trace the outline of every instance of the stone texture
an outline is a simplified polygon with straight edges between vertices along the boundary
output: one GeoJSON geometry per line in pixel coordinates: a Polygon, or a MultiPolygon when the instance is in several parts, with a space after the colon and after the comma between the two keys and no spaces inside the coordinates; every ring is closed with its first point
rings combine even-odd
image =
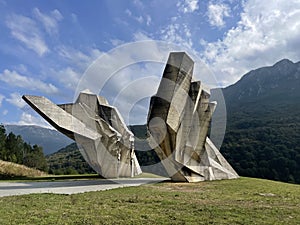
{"type": "Polygon", "coordinates": [[[147,122],[150,139],[150,144],[155,150],[171,179],[175,181],[185,181],[192,182],[208,180],[239,178],[237,174],[225,159],[207,136],[208,131],[211,119],[216,106],[216,102],[209,102],[210,93],[203,88],[200,81],[192,82],[193,67],[194,63],[190,57],[183,52],[178,52],[174,53],[170,53],[168,61],[164,71],[163,76],[156,95],[151,98],[147,122]]]}
{"type": "Polygon", "coordinates": [[[91,93],[88,90],[80,93],[75,103],[58,105],[53,103],[45,97],[23,95],[23,99],[46,120],[59,131],[76,141],[84,158],[96,172],[106,178],[127,177],[132,177],[141,173],[141,170],[134,151],[134,135],[127,127],[118,111],[115,107],[109,105],[105,98],[91,93]]]}

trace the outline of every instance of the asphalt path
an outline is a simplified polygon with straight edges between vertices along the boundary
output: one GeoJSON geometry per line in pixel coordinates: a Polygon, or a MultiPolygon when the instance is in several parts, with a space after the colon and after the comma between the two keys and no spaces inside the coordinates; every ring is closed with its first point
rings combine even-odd
{"type": "Polygon", "coordinates": [[[124,179],[106,179],[84,180],[61,181],[33,182],[0,182],[0,197],[9,196],[30,194],[37,193],[44,193],[67,194],[74,194],[87,192],[94,191],[100,191],[117,188],[133,186],[139,186],[145,184],[163,182],[161,181],[170,180],[167,178],[128,178],[124,179]]]}

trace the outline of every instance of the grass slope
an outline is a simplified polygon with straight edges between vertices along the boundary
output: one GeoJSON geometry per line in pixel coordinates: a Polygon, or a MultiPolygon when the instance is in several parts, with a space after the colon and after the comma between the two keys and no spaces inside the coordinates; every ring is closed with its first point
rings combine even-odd
{"type": "Polygon", "coordinates": [[[8,162],[0,160],[0,179],[5,179],[17,177],[35,177],[46,176],[47,174],[41,171],[18,164],[10,162],[8,162]]]}
{"type": "Polygon", "coordinates": [[[194,183],[169,183],[151,184],[138,187],[123,188],[99,192],[94,192],[72,195],[36,194],[31,195],[0,198],[0,224],[299,224],[300,218],[299,210],[300,206],[300,186],[272,181],[250,178],[240,178],[242,179],[194,183]]]}

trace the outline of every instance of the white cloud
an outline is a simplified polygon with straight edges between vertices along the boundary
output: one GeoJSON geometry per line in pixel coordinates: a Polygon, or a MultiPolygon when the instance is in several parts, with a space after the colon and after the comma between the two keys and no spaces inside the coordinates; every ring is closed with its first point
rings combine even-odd
{"type": "Polygon", "coordinates": [[[140,31],[136,32],[133,34],[133,40],[136,41],[153,40],[151,38],[144,33],[140,31]]]}
{"type": "Polygon", "coordinates": [[[138,16],[140,17],[135,17],[133,18],[141,24],[145,21],[144,20],[142,16],[138,16]]]}
{"type": "Polygon", "coordinates": [[[161,30],[161,39],[163,40],[174,44],[183,46],[183,47],[191,49],[193,45],[193,43],[191,37],[191,33],[189,28],[186,24],[172,23],[165,28],[161,30]]]}
{"type": "Polygon", "coordinates": [[[56,72],[55,72],[57,77],[58,77],[59,82],[64,85],[65,88],[73,89],[73,90],[75,89],[77,84],[78,84],[79,80],[82,75],[74,70],[73,68],[68,67],[56,72]]]}
{"type": "Polygon", "coordinates": [[[2,104],[2,102],[5,98],[6,97],[0,94],[0,108],[2,104]]]}
{"type": "Polygon", "coordinates": [[[125,12],[128,16],[132,16],[132,12],[128,9],[126,9],[125,12]]]}
{"type": "MultiPolygon", "coordinates": [[[[132,11],[131,11],[128,9],[126,9],[125,12],[127,15],[128,16],[136,21],[141,24],[143,24],[145,22],[148,27],[151,23],[152,19],[150,16],[151,15],[145,15],[144,17],[141,15],[138,16],[133,14],[132,11]]],[[[121,22],[123,23],[125,22],[123,21],[121,22]]],[[[120,22],[122,21],[118,21],[120,22]]]]}
{"type": "Polygon", "coordinates": [[[49,50],[39,30],[35,21],[27,17],[20,15],[13,14],[7,18],[5,22],[7,26],[10,30],[13,37],[25,45],[27,48],[32,50],[36,52],[39,56],[43,56],[45,53],[49,51],[49,50]]]}
{"type": "Polygon", "coordinates": [[[136,6],[140,8],[144,8],[144,6],[142,2],[143,1],[138,0],[134,0],[133,2],[136,6]]]}
{"type": "Polygon", "coordinates": [[[222,85],[227,85],[236,81],[245,73],[252,69],[267,65],[271,65],[283,58],[288,58],[294,61],[299,61],[300,57],[300,52],[298,51],[300,44],[300,2],[296,0],[287,1],[283,0],[274,2],[270,1],[250,0],[244,4],[244,9],[241,14],[241,18],[236,27],[232,28],[225,34],[223,39],[212,43],[207,43],[203,57],[215,74],[222,85]]]}
{"type": "Polygon", "coordinates": [[[78,18],[77,14],[73,13],[71,13],[71,19],[73,23],[77,23],[78,22],[78,18]]]}
{"type": "Polygon", "coordinates": [[[6,83],[11,86],[25,88],[31,90],[38,90],[45,93],[51,94],[58,93],[58,89],[52,84],[50,83],[46,83],[34,78],[28,77],[21,75],[15,71],[11,71],[7,69],[5,69],[2,74],[1,72],[0,75],[0,81],[2,81],[6,83]]]}
{"type": "MultiPolygon", "coordinates": [[[[67,64],[64,64],[64,68],[55,69],[51,69],[52,76],[56,78],[59,82],[61,84],[66,88],[73,90],[76,88],[79,81],[83,75],[85,70],[100,56],[104,53],[99,50],[94,48],[89,49],[84,52],[73,48],[68,46],[58,46],[56,51],[60,57],[64,60],[66,60],[67,64]]],[[[110,40],[115,44],[120,42],[117,40],[110,40]]]]}
{"type": "Polygon", "coordinates": [[[8,114],[8,110],[4,110],[2,113],[3,117],[4,116],[8,114]]]}
{"type": "Polygon", "coordinates": [[[58,31],[58,22],[62,20],[63,18],[63,17],[59,11],[59,10],[56,9],[50,12],[50,15],[43,14],[38,8],[34,8],[33,11],[33,13],[38,20],[42,23],[47,33],[52,34],[56,34],[58,31]]]}
{"type": "Polygon", "coordinates": [[[19,64],[19,65],[15,67],[17,71],[20,71],[22,73],[27,73],[28,71],[27,67],[23,64],[19,64]]]}
{"type": "Polygon", "coordinates": [[[11,93],[10,96],[10,98],[6,98],[6,101],[13,105],[17,106],[19,108],[23,108],[26,104],[24,100],[22,98],[20,94],[15,92],[16,93],[11,93]]]}
{"type": "Polygon", "coordinates": [[[39,117],[36,117],[26,112],[23,112],[21,116],[20,121],[16,124],[23,125],[35,125],[51,129],[53,129],[53,127],[46,122],[45,121],[42,117],[38,116],[39,117]]]}
{"type": "Polygon", "coordinates": [[[110,42],[111,42],[113,46],[117,46],[126,43],[122,40],[118,39],[111,39],[110,42]]]}
{"type": "Polygon", "coordinates": [[[73,65],[75,65],[81,69],[86,69],[89,64],[90,64],[98,57],[103,53],[97,49],[89,49],[88,48],[87,53],[85,53],[79,50],[75,49],[71,47],[62,45],[57,47],[56,50],[59,56],[66,60],[73,65]]]}
{"type": "Polygon", "coordinates": [[[186,0],[182,1],[179,1],[177,4],[177,6],[180,12],[187,13],[191,13],[199,9],[198,2],[198,0],[186,0]]]}
{"type": "Polygon", "coordinates": [[[146,15],[146,24],[148,27],[151,23],[152,19],[150,16],[150,15],[146,15]]]}
{"type": "Polygon", "coordinates": [[[58,54],[64,58],[73,62],[85,62],[90,60],[90,57],[82,52],[71,47],[63,46],[59,46],[57,49],[58,54]]]}
{"type": "Polygon", "coordinates": [[[211,26],[221,27],[225,25],[224,18],[225,17],[229,17],[230,15],[230,9],[228,5],[224,4],[215,4],[209,3],[208,8],[208,14],[209,22],[211,26]]]}

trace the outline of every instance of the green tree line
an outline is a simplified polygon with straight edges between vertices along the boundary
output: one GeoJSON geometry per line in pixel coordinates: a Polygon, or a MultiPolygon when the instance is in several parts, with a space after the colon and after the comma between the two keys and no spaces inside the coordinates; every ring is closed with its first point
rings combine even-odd
{"type": "Polygon", "coordinates": [[[255,177],[300,184],[300,119],[298,115],[299,109],[296,108],[299,106],[294,106],[292,111],[291,109],[289,113],[273,110],[276,113],[260,114],[257,110],[247,114],[238,111],[229,119],[225,137],[221,150],[222,153],[241,176],[255,177]]]}
{"type": "Polygon", "coordinates": [[[44,171],[48,171],[47,163],[43,152],[43,148],[41,146],[35,145],[32,146],[24,141],[20,135],[16,135],[11,132],[8,135],[5,128],[1,123],[0,128],[0,159],[6,161],[24,165],[33,168],[38,169],[44,171]]]}

